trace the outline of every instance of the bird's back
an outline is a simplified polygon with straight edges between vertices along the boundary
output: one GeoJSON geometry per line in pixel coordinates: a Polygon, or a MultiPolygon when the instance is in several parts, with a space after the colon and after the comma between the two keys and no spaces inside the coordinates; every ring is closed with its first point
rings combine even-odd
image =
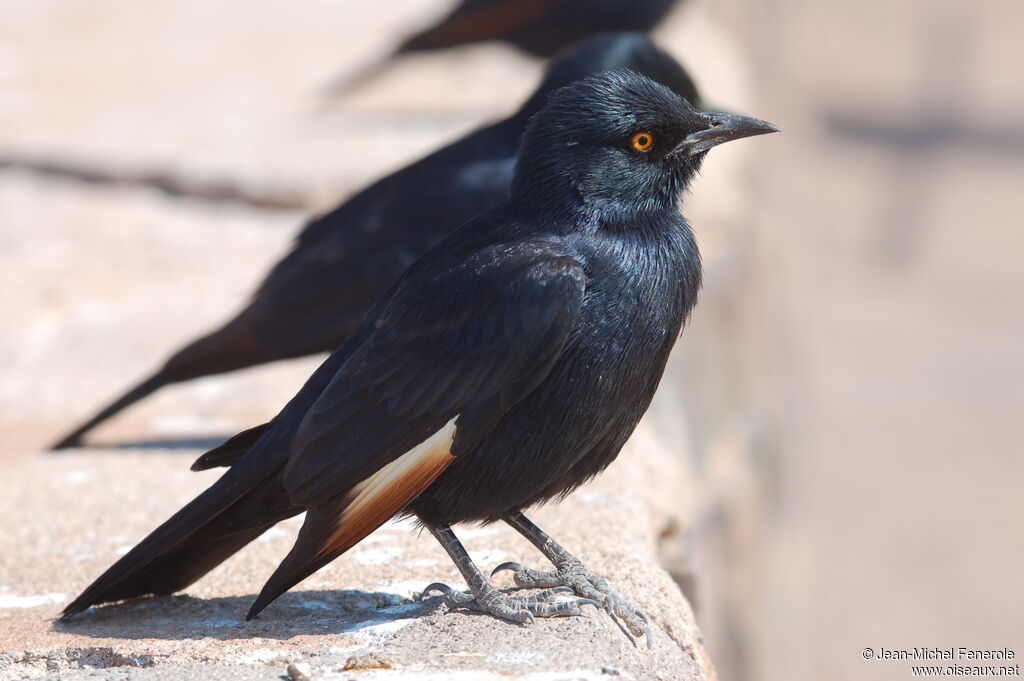
{"type": "Polygon", "coordinates": [[[280,261],[266,277],[245,313],[261,341],[288,355],[302,355],[333,350],[361,321],[365,312],[413,262],[446,235],[476,215],[506,199],[513,170],[518,129],[504,121],[473,134],[368,187],[331,212],[309,223],[298,237],[292,251],[280,261]],[[285,326],[280,322],[283,315],[291,322],[285,326]]]}

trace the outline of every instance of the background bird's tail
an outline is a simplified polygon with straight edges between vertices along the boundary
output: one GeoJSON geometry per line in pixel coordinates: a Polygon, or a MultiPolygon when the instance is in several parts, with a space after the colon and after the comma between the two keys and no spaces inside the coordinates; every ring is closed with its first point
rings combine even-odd
{"type": "Polygon", "coordinates": [[[161,369],[128,391],[55,443],[50,449],[57,450],[79,446],[84,435],[95,427],[129,406],[167,385],[199,377],[232,371],[248,367],[278,358],[257,346],[249,329],[249,325],[243,316],[239,316],[221,328],[194,341],[171,356],[161,369]]]}
{"type": "Polygon", "coordinates": [[[92,417],[67,434],[51,446],[50,450],[60,450],[80,446],[82,437],[96,426],[130,405],[146,397],[165,385],[173,381],[162,370],[148,378],[102,409],[92,417]]]}
{"type": "Polygon", "coordinates": [[[303,509],[289,505],[282,485],[280,473],[275,471],[268,477],[254,479],[252,472],[230,470],[219,480],[153,532],[107,570],[65,608],[62,616],[65,620],[93,605],[150,594],[162,595],[174,593],[190,585],[279,521],[298,514],[303,509]]]}
{"type": "Polygon", "coordinates": [[[436,25],[407,37],[389,54],[365,63],[361,66],[332,80],[322,91],[327,98],[334,98],[349,95],[387,71],[395,61],[411,53],[430,51],[500,39],[507,33],[526,28],[545,17],[547,8],[545,2],[514,0],[503,0],[498,2],[489,2],[478,8],[461,7],[436,25]]]}
{"type": "Polygon", "coordinates": [[[323,97],[330,99],[343,97],[352,94],[387,71],[392,65],[397,56],[396,54],[389,54],[366,62],[354,69],[336,77],[323,87],[321,91],[323,97]]]}

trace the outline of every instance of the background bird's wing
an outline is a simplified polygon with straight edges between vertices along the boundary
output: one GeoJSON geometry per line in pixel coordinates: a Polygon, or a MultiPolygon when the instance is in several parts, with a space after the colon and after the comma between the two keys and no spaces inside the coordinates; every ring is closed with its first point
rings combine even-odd
{"type": "Polygon", "coordinates": [[[465,0],[447,16],[432,27],[410,37],[397,49],[398,53],[419,50],[428,50],[499,39],[516,30],[521,30],[544,20],[559,3],[548,0],[465,0]]]}
{"type": "Polygon", "coordinates": [[[505,199],[511,178],[517,131],[501,127],[468,136],[369,186],[332,211],[309,222],[299,235],[291,251],[273,267],[256,292],[243,315],[258,341],[286,356],[333,351],[361,322],[366,312],[416,260],[442,238],[475,216],[505,199]]]}

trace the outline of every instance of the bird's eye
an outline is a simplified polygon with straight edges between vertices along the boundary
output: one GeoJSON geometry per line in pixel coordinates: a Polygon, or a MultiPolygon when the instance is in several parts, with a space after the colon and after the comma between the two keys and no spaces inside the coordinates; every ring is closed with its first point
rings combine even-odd
{"type": "Polygon", "coordinates": [[[640,132],[633,135],[631,142],[635,150],[642,151],[646,151],[650,149],[654,142],[654,138],[652,134],[648,132],[640,132]]]}

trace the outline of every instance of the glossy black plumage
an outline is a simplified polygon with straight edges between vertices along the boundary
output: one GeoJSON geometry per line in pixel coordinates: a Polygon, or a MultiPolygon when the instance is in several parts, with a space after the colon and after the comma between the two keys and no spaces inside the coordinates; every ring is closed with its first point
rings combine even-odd
{"type": "Polygon", "coordinates": [[[692,81],[679,64],[640,33],[616,33],[594,38],[571,50],[554,62],[538,89],[513,116],[482,129],[369,186],[331,212],[310,222],[298,237],[291,252],[275,265],[246,307],[223,326],[194,341],[175,353],[159,370],[61,439],[54,449],[77,446],[85,433],[126,407],[168,384],[279,360],[335,350],[358,325],[368,308],[400,274],[435,242],[473,216],[507,198],[519,138],[527,122],[553,90],[592,73],[626,67],[664,84],[696,104],[699,97],[692,81]]]}
{"type": "Polygon", "coordinates": [[[118,561],[65,610],[65,617],[110,600],[181,589],[279,518],[308,511],[299,539],[249,611],[251,617],[286,590],[351,547],[393,514],[415,514],[455,559],[472,590],[472,597],[438,584],[451,605],[481,609],[512,621],[571,614],[600,599],[636,633],[649,633],[644,615],[621,599],[519,513],[521,509],[567,493],[606,467],[615,457],[651,401],[671,349],[697,297],[702,274],[692,230],[678,211],[677,198],[697,171],[708,148],[724,141],[775,130],[759,120],[700,112],[666,88],[626,70],[592,76],[560,90],[532,120],[523,139],[509,200],[471,220],[413,264],[276,418],[261,429],[246,432],[197,463],[233,463],[221,479],[118,561]],[[561,579],[586,597],[567,604],[529,602],[498,593],[474,567],[449,527],[452,523],[502,519],[528,536],[559,567],[556,575],[522,571],[535,584],[561,579]]]}

